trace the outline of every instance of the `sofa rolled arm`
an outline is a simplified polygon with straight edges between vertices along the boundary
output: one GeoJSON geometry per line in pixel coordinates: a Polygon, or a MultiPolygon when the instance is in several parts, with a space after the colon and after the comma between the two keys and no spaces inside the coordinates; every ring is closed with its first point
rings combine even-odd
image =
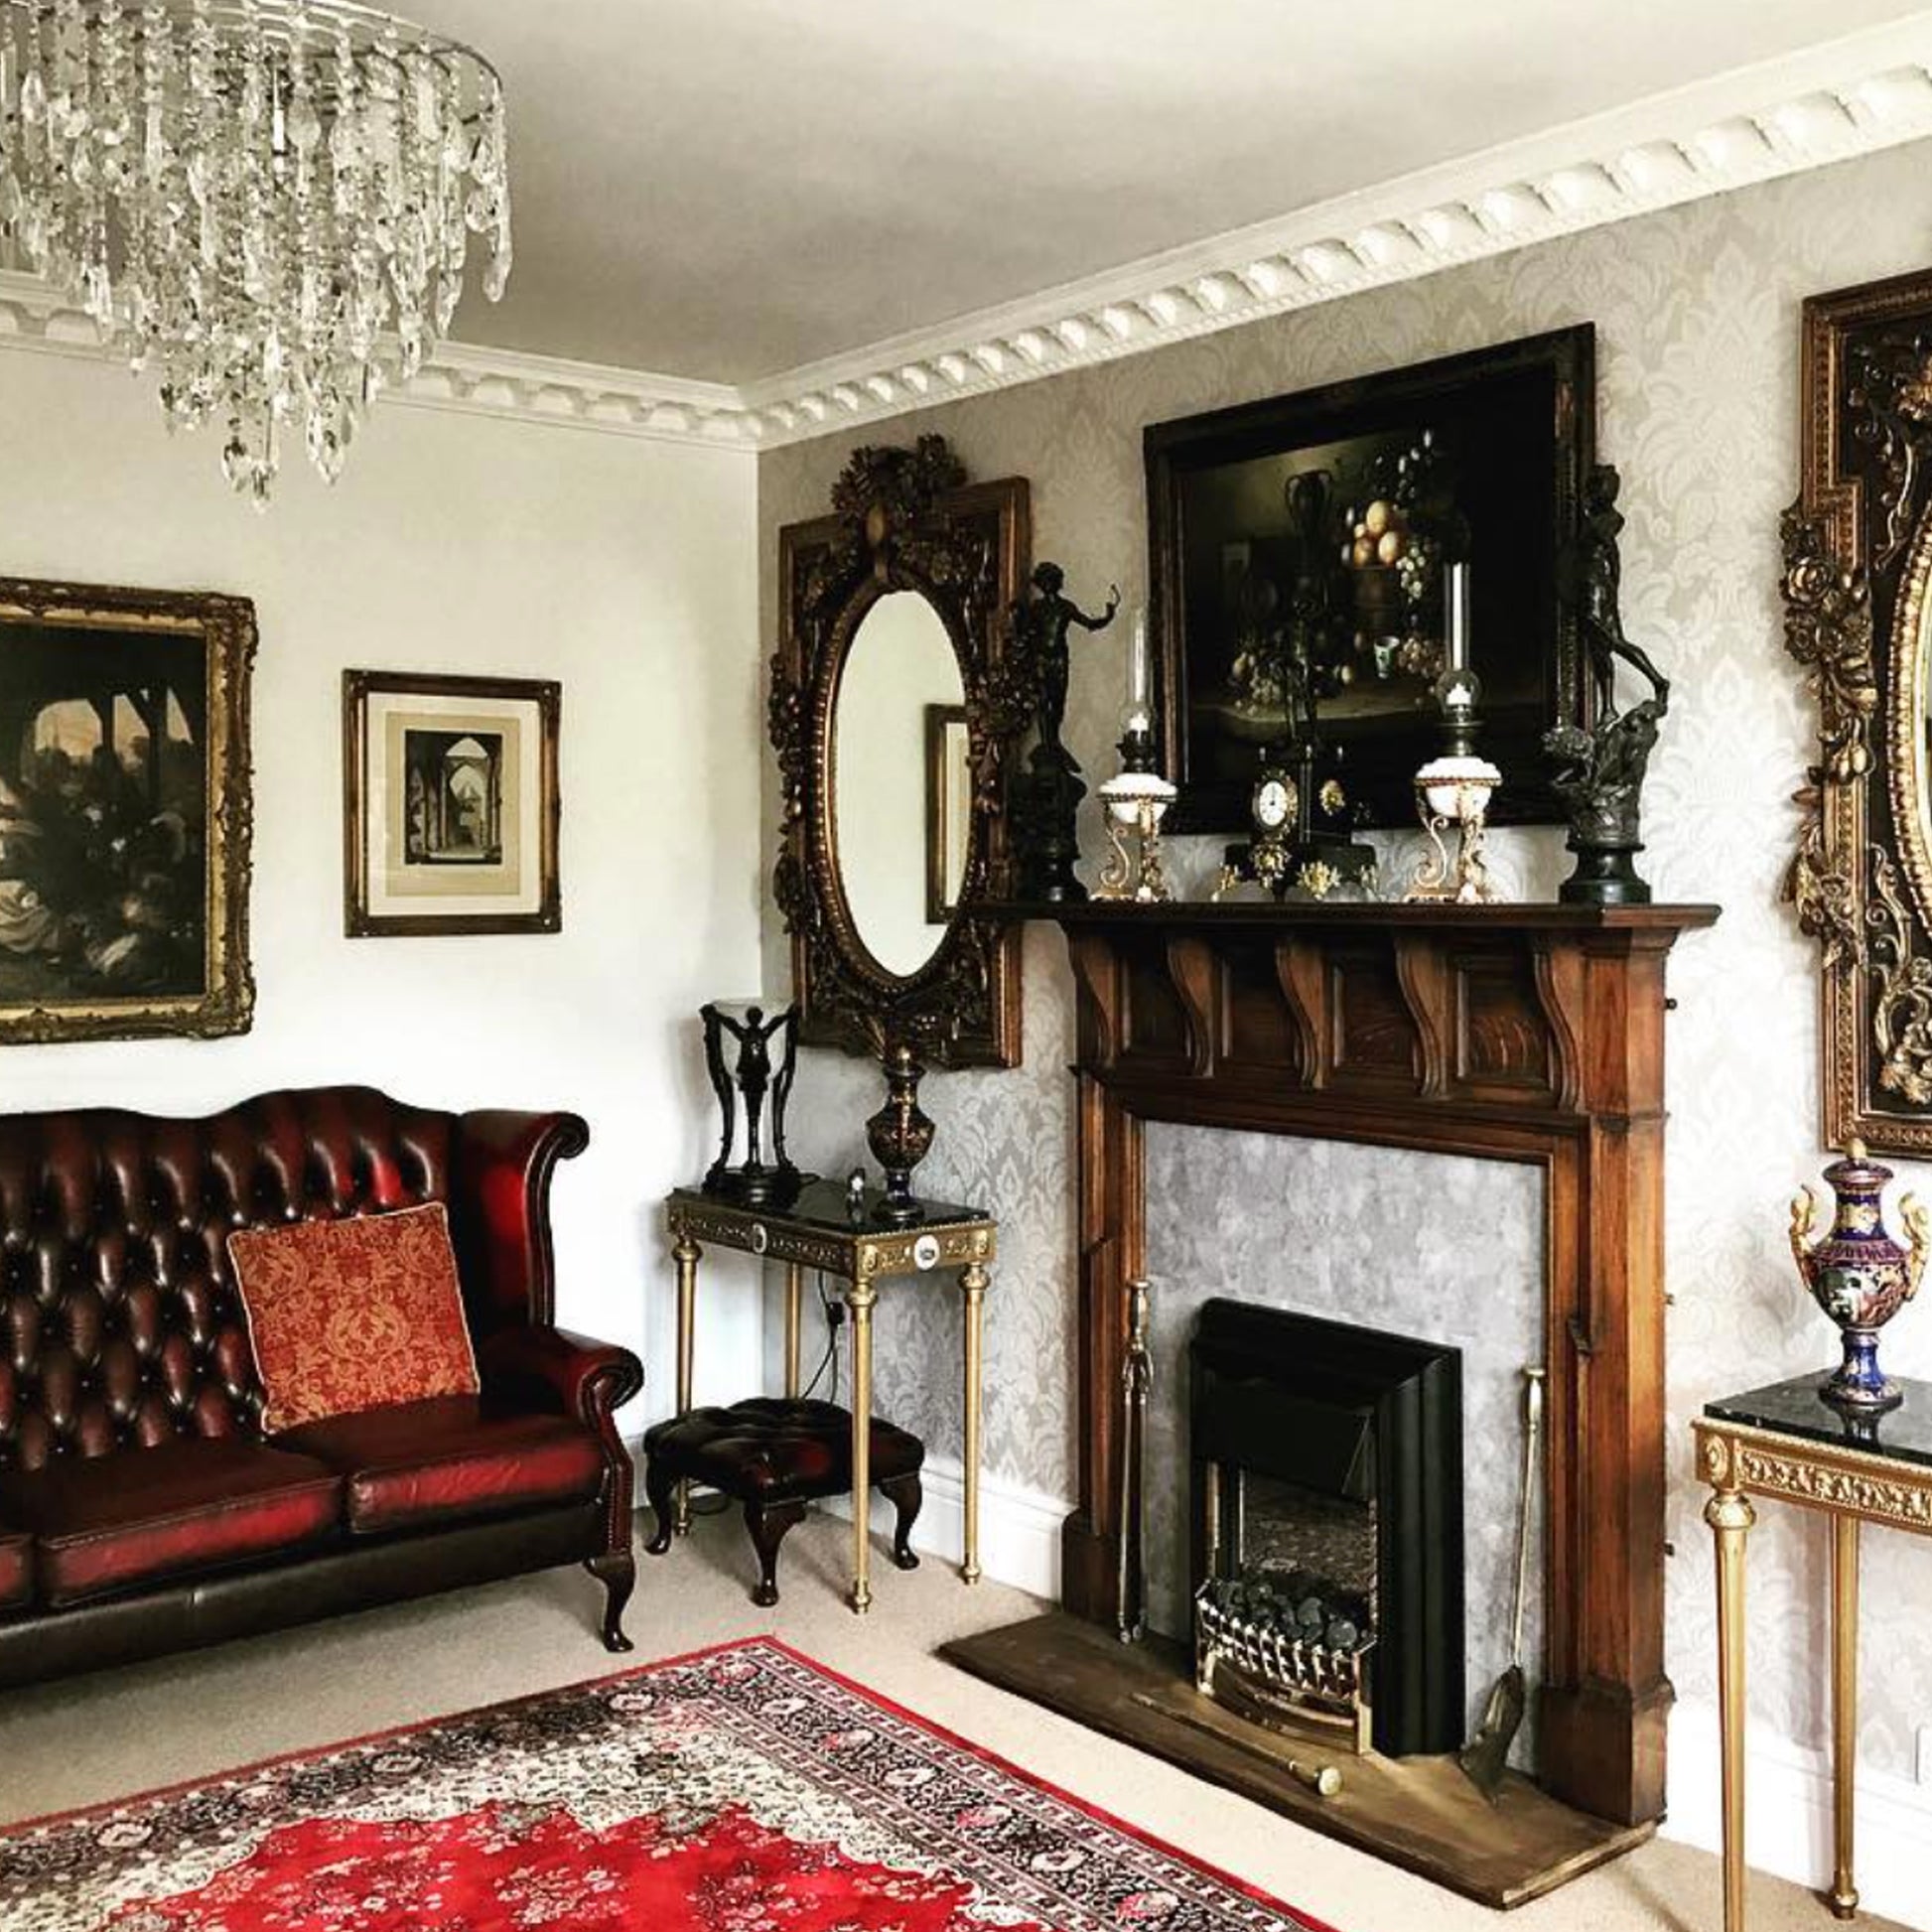
{"type": "Polygon", "coordinates": [[[480,1340],[500,1326],[549,1325],[555,1316],[555,1272],[549,1213],[550,1183],[557,1162],[581,1154],[590,1141],[588,1125],[577,1113],[483,1110],[459,1117],[450,1200],[453,1237],[475,1330],[480,1340]]]}
{"type": "MultiPolygon", "coordinates": [[[[598,1438],[605,1464],[602,1504],[606,1561],[625,1580],[630,1576],[634,1468],[618,1427],[615,1412],[643,1387],[643,1365],[630,1350],[546,1325],[502,1329],[478,1347],[478,1361],[485,1398],[536,1404],[574,1418],[598,1438]]],[[[624,1580],[616,1587],[606,1642],[618,1647],[611,1634],[630,1587],[624,1580]]]]}
{"type": "Polygon", "coordinates": [[[642,1389],[644,1377],[641,1363],[629,1349],[548,1325],[502,1329],[487,1339],[477,1352],[484,1392],[493,1398],[509,1398],[567,1415],[600,1432],[614,1413],[642,1389]]]}

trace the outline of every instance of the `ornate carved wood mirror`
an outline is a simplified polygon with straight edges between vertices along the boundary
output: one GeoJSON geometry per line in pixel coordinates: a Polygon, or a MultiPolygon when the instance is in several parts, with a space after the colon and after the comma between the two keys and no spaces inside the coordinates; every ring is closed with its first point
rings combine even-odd
{"type": "Polygon", "coordinates": [[[975,908],[1005,889],[1005,832],[997,803],[1012,712],[1004,692],[1006,613],[1026,582],[1031,537],[1028,486],[1020,478],[973,485],[941,437],[925,436],[914,449],[865,448],[853,455],[834,489],[834,514],[780,531],[780,641],[771,666],[769,723],[783,787],[784,839],[773,886],[791,937],[794,992],[806,1040],[877,1053],[892,1036],[915,1041],[922,1056],[942,1064],[1018,1065],[1021,1051],[1020,929],[976,916],[975,908]]]}
{"type": "Polygon", "coordinates": [[[1804,930],[1822,942],[1822,1134],[1835,1147],[1856,1136],[1872,1149],[1923,1156],[1932,1150],[1932,274],[1919,274],[1811,299],[1804,311],[1801,494],[1783,519],[1786,646],[1805,668],[1819,707],[1819,758],[1800,796],[1808,814],[1786,886],[1804,930]]]}

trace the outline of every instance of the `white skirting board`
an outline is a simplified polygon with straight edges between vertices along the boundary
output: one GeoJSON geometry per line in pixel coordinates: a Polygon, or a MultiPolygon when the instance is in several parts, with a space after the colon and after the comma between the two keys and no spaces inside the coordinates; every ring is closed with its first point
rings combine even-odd
{"type": "MultiPolygon", "coordinates": [[[[996,1476],[982,1475],[980,1500],[981,1564],[984,1577],[1056,1603],[1060,1587],[1060,1536],[1063,1523],[1077,1505],[996,1476]]],[[[922,1470],[923,1504],[911,1538],[918,1553],[955,1565],[963,1559],[963,1469],[955,1458],[928,1455],[922,1470]]],[[[626,1442],[637,1469],[636,1495],[646,1538],[653,1520],[643,1502],[641,1437],[626,1442]]],[[[873,1515],[876,1533],[888,1534],[894,1519],[891,1504],[875,1494],[873,1515]]],[[[838,1498],[822,1506],[832,1513],[850,1520],[850,1498],[838,1498]]]]}
{"type": "MultiPolygon", "coordinates": [[[[1829,1885],[1831,1875],[1833,1791],[1829,1756],[1754,1725],[1747,1732],[1745,1776],[1745,1852],[1748,1865],[1819,1890],[1829,1885]]],[[[1932,1788],[1893,1774],[1862,1767],[1858,1779],[1854,1868],[1863,1910],[1932,1932],[1932,1788]]],[[[1669,1743],[1669,1815],[1662,1828],[1664,1836],[1716,1852],[1722,1841],[1720,1729],[1714,1706],[1681,1702],[1672,1713],[1669,1743]]],[[[1719,1911],[1714,1890],[1712,1923],[1719,1911]]]]}
{"type": "MultiPolygon", "coordinates": [[[[980,1560],[984,1577],[1055,1602],[1060,1586],[1060,1536],[1063,1523],[1076,1505],[996,1476],[983,1475],[980,1487],[980,1560]]],[[[963,1472],[955,1458],[928,1455],[922,1471],[923,1505],[912,1535],[913,1546],[921,1555],[957,1565],[963,1556],[963,1472]]],[[[876,1533],[887,1533],[894,1519],[891,1505],[875,1494],[873,1516],[876,1533]]],[[[829,1512],[850,1519],[850,1498],[838,1498],[823,1505],[829,1512]]]]}

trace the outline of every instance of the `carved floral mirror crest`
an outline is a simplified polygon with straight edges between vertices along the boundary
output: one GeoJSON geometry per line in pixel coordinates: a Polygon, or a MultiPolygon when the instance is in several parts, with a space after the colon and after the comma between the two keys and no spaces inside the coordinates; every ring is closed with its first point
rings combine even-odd
{"type": "Polygon", "coordinates": [[[1020,1063],[1020,928],[979,917],[974,909],[1005,891],[1005,827],[999,808],[1003,762],[1023,716],[1005,649],[1006,611],[1021,594],[1030,564],[1029,487],[1020,478],[974,485],[942,437],[922,436],[914,448],[862,448],[850,459],[833,492],[833,514],[780,531],[780,641],[771,663],[768,724],[782,781],[783,839],[773,890],[791,937],[794,996],[807,1041],[875,1052],[900,1038],[940,1065],[1020,1063]]]}
{"type": "Polygon", "coordinates": [[[1802,492],[1783,520],[1786,647],[1804,667],[1819,708],[1819,758],[1798,797],[1807,814],[1785,889],[1804,930],[1821,942],[1823,1135],[1833,1147],[1858,1137],[1872,1149],[1921,1156],[1932,1149],[1932,272],[1812,298],[1803,313],[1802,492]]]}

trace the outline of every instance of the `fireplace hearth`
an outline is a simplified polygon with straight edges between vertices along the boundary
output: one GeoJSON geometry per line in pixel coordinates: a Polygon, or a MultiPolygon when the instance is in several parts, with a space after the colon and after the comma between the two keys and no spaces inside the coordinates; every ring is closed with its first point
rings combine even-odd
{"type": "Polygon", "coordinates": [[[1465,1739],[1460,1353],[1454,1348],[1262,1306],[1218,1299],[1203,1305],[1189,1349],[1195,1680],[1198,1690],[1254,1722],[1356,1751],[1373,1746],[1389,1756],[1456,1750],[1465,1739]]]}

